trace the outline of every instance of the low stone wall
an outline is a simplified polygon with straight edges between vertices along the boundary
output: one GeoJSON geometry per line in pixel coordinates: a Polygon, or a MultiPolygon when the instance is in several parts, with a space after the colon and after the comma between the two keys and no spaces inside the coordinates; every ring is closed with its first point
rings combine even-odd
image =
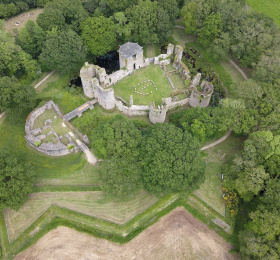
{"type": "MultiPolygon", "coordinates": [[[[37,129],[32,130],[34,123],[35,119],[42,114],[47,110],[52,109],[54,109],[58,116],[62,118],[62,115],[59,109],[55,103],[51,100],[51,101],[46,102],[43,106],[31,112],[28,117],[26,121],[25,128],[26,134],[25,139],[29,145],[38,151],[44,154],[54,156],[60,156],[69,154],[75,150],[77,153],[77,147],[75,143],[69,143],[74,145],[74,149],[68,149],[66,148],[68,147],[60,142],[55,143],[57,144],[51,143],[41,144],[38,148],[35,144],[35,141],[39,141],[45,138],[46,137],[45,135],[35,136],[36,135],[40,133],[41,133],[41,129],[37,128],[37,129]]],[[[45,129],[50,126],[44,126],[42,129],[43,130],[45,129]]]]}
{"type": "Polygon", "coordinates": [[[120,101],[116,101],[115,103],[118,110],[127,116],[131,116],[129,117],[136,116],[144,116],[148,115],[149,111],[149,106],[132,105],[131,107],[126,106],[120,101]]]}

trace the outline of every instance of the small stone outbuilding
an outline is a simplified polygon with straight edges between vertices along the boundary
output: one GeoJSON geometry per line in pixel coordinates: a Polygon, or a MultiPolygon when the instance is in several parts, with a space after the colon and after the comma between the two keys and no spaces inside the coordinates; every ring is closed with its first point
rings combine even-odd
{"type": "Polygon", "coordinates": [[[125,68],[128,70],[133,70],[138,69],[144,66],[143,47],[142,47],[137,43],[128,42],[120,46],[119,53],[119,57],[120,69],[125,68]]]}

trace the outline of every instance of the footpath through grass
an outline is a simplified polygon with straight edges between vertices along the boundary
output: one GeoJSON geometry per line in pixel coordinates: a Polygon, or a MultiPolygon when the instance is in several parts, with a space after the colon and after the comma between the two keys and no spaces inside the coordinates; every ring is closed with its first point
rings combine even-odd
{"type": "Polygon", "coordinates": [[[247,3],[254,9],[260,12],[264,13],[268,16],[274,19],[274,20],[279,27],[280,25],[280,1],[278,0],[246,0],[247,3]]]}
{"type": "Polygon", "coordinates": [[[200,186],[200,188],[193,193],[218,212],[223,215],[225,215],[225,206],[223,198],[222,187],[222,180],[221,171],[223,164],[227,161],[237,152],[242,149],[242,145],[244,141],[244,137],[238,137],[231,134],[226,140],[219,144],[215,146],[204,151],[208,155],[205,157],[206,165],[206,180],[204,184],[200,186]]]}

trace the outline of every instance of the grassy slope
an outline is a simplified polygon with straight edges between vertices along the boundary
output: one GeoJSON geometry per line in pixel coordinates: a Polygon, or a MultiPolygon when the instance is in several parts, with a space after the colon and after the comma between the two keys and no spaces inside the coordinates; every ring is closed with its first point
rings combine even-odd
{"type": "Polygon", "coordinates": [[[264,13],[268,16],[274,19],[276,23],[280,26],[280,1],[278,0],[246,0],[247,3],[254,9],[260,12],[264,13]]]}
{"type": "Polygon", "coordinates": [[[209,205],[219,212],[219,213],[224,214],[225,210],[225,207],[222,195],[222,188],[221,169],[223,164],[232,157],[235,153],[241,149],[244,139],[243,137],[237,137],[232,134],[231,136],[221,143],[214,147],[204,150],[207,154],[205,160],[207,164],[206,173],[206,179],[205,183],[201,186],[199,190],[195,191],[194,194],[196,195],[209,205]]]}
{"type": "Polygon", "coordinates": [[[17,237],[28,227],[42,214],[52,205],[55,205],[96,217],[108,220],[119,224],[123,224],[133,217],[141,212],[153,204],[156,203],[157,199],[148,193],[143,191],[139,193],[137,197],[129,201],[114,202],[114,201],[105,199],[102,191],[88,191],[84,192],[42,192],[31,194],[25,204],[17,211],[9,209],[5,209],[5,217],[7,224],[10,239],[13,240],[17,237]]]}
{"type": "Polygon", "coordinates": [[[162,102],[161,98],[169,97],[172,90],[171,86],[163,70],[157,65],[151,65],[147,67],[136,71],[135,71],[133,75],[127,77],[114,86],[115,95],[121,97],[127,101],[129,101],[130,95],[133,95],[134,103],[136,105],[148,105],[154,101],[156,105],[160,105],[162,102]],[[152,82],[140,84],[142,85],[138,86],[138,84],[146,80],[153,80],[157,88],[157,90],[152,86],[150,86],[144,90],[140,89],[152,82]],[[148,93],[150,95],[143,96],[134,92],[135,85],[138,92],[143,93],[148,93]],[[150,94],[151,90],[153,94],[150,94]]]}

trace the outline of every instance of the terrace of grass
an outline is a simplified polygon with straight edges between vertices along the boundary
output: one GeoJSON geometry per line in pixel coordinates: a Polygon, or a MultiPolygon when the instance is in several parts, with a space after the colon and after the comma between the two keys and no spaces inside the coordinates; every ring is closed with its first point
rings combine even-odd
{"type": "Polygon", "coordinates": [[[114,201],[105,199],[102,191],[89,191],[87,192],[40,192],[29,195],[27,202],[17,211],[10,209],[4,209],[5,217],[7,224],[9,236],[12,241],[17,237],[39,217],[43,213],[53,204],[89,215],[108,220],[119,224],[123,224],[133,217],[137,215],[150,206],[157,202],[157,198],[142,190],[134,199],[127,201],[114,202],[114,201]]]}
{"type": "Polygon", "coordinates": [[[117,83],[114,87],[115,92],[115,96],[122,98],[128,102],[130,98],[130,95],[133,95],[134,105],[150,105],[151,102],[155,102],[156,105],[160,105],[162,102],[162,98],[166,98],[170,97],[170,93],[172,92],[172,88],[167,78],[163,69],[161,69],[159,65],[152,64],[142,69],[135,70],[132,76],[128,76],[117,83]],[[139,86],[137,84],[146,80],[153,80],[157,88],[157,92],[154,87],[155,86],[151,86],[142,91],[141,89],[142,87],[147,85],[149,83],[144,83],[139,86]],[[134,92],[134,87],[136,87],[136,90],[141,93],[150,93],[152,90],[152,94],[147,95],[143,96],[134,92]]]}
{"type": "Polygon", "coordinates": [[[223,164],[229,160],[233,155],[241,149],[244,141],[244,137],[238,137],[231,134],[226,140],[219,144],[213,147],[206,150],[207,156],[205,157],[206,165],[206,173],[205,171],[206,178],[205,183],[201,185],[199,189],[193,193],[221,214],[224,215],[225,211],[225,206],[223,198],[222,187],[222,175],[221,171],[223,164]]]}

